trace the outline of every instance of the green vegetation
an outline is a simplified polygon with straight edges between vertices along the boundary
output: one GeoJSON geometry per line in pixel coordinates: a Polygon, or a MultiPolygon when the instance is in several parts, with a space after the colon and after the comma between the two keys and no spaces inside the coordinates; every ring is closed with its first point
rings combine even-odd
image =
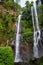
{"type": "Polygon", "coordinates": [[[13,53],[11,48],[9,47],[0,47],[0,65],[14,65],[13,53]]]}
{"type": "Polygon", "coordinates": [[[29,3],[29,1],[26,1],[26,5],[23,9],[22,18],[23,20],[30,21],[28,20],[32,21],[31,16],[31,9],[32,3],[29,3]]]}
{"type": "Polygon", "coordinates": [[[38,16],[39,18],[39,22],[40,28],[43,28],[43,4],[39,6],[39,11],[40,9],[41,13],[40,12],[38,16]]]}
{"type": "Polygon", "coordinates": [[[31,43],[33,43],[32,39],[33,39],[32,36],[33,36],[33,24],[32,24],[32,17],[31,17],[31,6],[32,6],[32,3],[31,4],[28,1],[26,2],[26,6],[23,8],[23,11],[22,11],[22,20],[21,20],[21,25],[22,25],[22,37],[23,37],[23,40],[24,42],[30,43],[30,41],[31,41],[31,43]],[[30,40],[31,39],[31,40],[30,40]]]}
{"type": "Polygon", "coordinates": [[[3,2],[0,6],[0,46],[5,46],[9,44],[13,37],[15,33],[15,29],[16,25],[15,24],[17,20],[17,18],[21,9],[20,5],[19,5],[16,3],[12,1],[12,2],[9,0],[10,1],[3,2]]]}
{"type": "Polygon", "coordinates": [[[39,65],[43,65],[43,57],[41,57],[39,61],[39,65]]]}
{"type": "MultiPolygon", "coordinates": [[[[33,43],[33,26],[31,12],[31,7],[33,4],[33,2],[29,3],[27,0],[26,5],[26,6],[22,8],[21,7],[21,6],[14,2],[13,1],[15,0],[6,0],[6,2],[2,0],[2,3],[0,5],[0,65],[15,65],[13,64],[14,62],[13,53],[11,48],[7,46],[12,42],[10,41],[12,41],[15,34],[16,24],[18,16],[19,15],[21,10],[22,10],[21,24],[21,28],[23,28],[21,30],[23,31],[20,32],[22,36],[21,39],[22,37],[21,43],[24,43],[20,45],[24,47],[22,48],[25,49],[20,51],[23,51],[24,55],[25,54],[27,50],[27,53],[29,49],[31,52],[30,48],[33,49],[33,45],[32,47],[33,43]],[[25,47],[25,45],[26,45],[26,46],[25,47]],[[8,47],[5,47],[6,46],[8,47]],[[28,49],[28,47],[29,47],[29,48],[28,49]],[[25,52],[25,50],[26,50],[26,51],[25,52]]],[[[39,65],[43,65],[43,58],[42,56],[39,60],[38,58],[38,62],[37,59],[33,58],[29,60],[31,61],[26,64],[27,65],[29,65],[27,64],[32,65],[36,65],[34,64],[39,65]]],[[[43,28],[43,4],[39,7],[39,11],[41,8],[41,11],[39,15],[38,14],[39,20],[40,29],[41,28],[43,28]]],[[[21,63],[18,65],[25,65],[25,63],[21,63]]]]}
{"type": "Polygon", "coordinates": [[[23,20],[22,22],[21,20],[22,30],[22,39],[24,42],[25,44],[25,42],[30,43],[34,42],[32,41],[33,31],[32,23],[28,21],[23,20]]]}
{"type": "Polygon", "coordinates": [[[4,2],[3,5],[7,10],[12,9],[17,12],[20,12],[21,8],[21,6],[14,2],[6,1],[8,2],[4,2]]]}
{"type": "Polygon", "coordinates": [[[13,19],[12,15],[11,15],[8,13],[4,14],[1,14],[0,17],[0,42],[5,44],[7,40],[9,40],[13,37],[15,29],[16,28],[11,27],[13,26],[13,21],[16,21],[14,20],[13,19]]]}
{"type": "Polygon", "coordinates": [[[1,0],[1,2],[5,2],[9,1],[10,2],[14,2],[14,0],[1,0]]]}

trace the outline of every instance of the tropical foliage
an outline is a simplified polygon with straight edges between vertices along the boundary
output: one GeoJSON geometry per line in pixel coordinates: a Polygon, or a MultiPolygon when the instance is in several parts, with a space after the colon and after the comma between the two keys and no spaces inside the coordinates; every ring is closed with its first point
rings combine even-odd
{"type": "Polygon", "coordinates": [[[13,61],[14,63],[14,61],[12,49],[9,47],[0,47],[0,65],[14,65],[13,61]]]}
{"type": "Polygon", "coordinates": [[[14,35],[15,31],[16,24],[15,26],[15,24],[17,20],[17,18],[21,9],[20,5],[16,4],[18,3],[8,1],[7,2],[3,2],[1,6],[0,4],[0,46],[4,46],[8,45],[8,42],[9,44],[12,39],[14,35]]]}
{"type": "Polygon", "coordinates": [[[33,34],[33,27],[31,14],[31,9],[32,3],[30,3],[27,1],[26,0],[26,5],[23,9],[22,14],[22,18],[21,23],[23,30],[22,28],[23,35],[23,39],[24,41],[29,43],[30,39],[32,40],[32,37],[31,37],[33,34]]]}

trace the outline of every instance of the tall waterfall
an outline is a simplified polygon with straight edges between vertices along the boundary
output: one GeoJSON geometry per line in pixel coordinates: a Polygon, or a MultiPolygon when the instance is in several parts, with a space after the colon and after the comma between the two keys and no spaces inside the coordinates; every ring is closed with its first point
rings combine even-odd
{"type": "Polygon", "coordinates": [[[21,15],[19,15],[18,18],[17,30],[16,38],[16,42],[15,53],[15,62],[21,62],[20,53],[19,49],[20,51],[20,45],[19,47],[20,43],[20,25],[21,15]]]}
{"type": "Polygon", "coordinates": [[[33,7],[31,7],[32,14],[32,18],[34,31],[34,44],[33,48],[34,56],[35,58],[39,58],[38,47],[38,42],[40,38],[40,31],[38,23],[37,10],[36,6],[36,2],[34,2],[33,7]],[[35,16],[34,17],[34,15],[35,15],[35,16]]]}

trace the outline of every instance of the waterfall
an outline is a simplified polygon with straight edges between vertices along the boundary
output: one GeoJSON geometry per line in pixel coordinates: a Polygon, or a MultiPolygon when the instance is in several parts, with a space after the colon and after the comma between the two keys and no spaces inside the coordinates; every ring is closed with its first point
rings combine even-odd
{"type": "Polygon", "coordinates": [[[41,5],[41,0],[39,0],[39,4],[37,5],[41,5]]]}
{"type": "Polygon", "coordinates": [[[34,44],[33,48],[34,56],[35,58],[39,58],[38,47],[38,42],[40,38],[40,31],[38,23],[37,10],[36,6],[36,2],[35,1],[32,7],[31,6],[32,18],[34,31],[34,44]],[[34,15],[35,15],[35,16],[34,17],[34,15]],[[36,27],[35,28],[35,26],[36,26],[36,27]]]}
{"type": "Polygon", "coordinates": [[[16,40],[15,44],[16,42],[15,51],[15,61],[13,62],[21,62],[20,53],[19,49],[20,51],[20,25],[21,15],[19,15],[18,18],[17,30],[16,36],[16,40]]]}

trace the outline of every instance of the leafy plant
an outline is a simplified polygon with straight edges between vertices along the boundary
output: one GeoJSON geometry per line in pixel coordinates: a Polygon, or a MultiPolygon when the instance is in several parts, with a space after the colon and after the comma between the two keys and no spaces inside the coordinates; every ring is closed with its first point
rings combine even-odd
{"type": "Polygon", "coordinates": [[[25,42],[29,43],[33,43],[33,37],[32,39],[33,35],[33,27],[32,20],[31,11],[31,7],[33,3],[33,1],[30,5],[29,1],[26,1],[26,5],[27,6],[23,7],[22,12],[22,18],[21,22],[22,30],[22,39],[25,44],[25,42]]]}
{"type": "Polygon", "coordinates": [[[9,47],[0,47],[0,65],[14,65],[13,53],[11,48],[9,47]]]}

